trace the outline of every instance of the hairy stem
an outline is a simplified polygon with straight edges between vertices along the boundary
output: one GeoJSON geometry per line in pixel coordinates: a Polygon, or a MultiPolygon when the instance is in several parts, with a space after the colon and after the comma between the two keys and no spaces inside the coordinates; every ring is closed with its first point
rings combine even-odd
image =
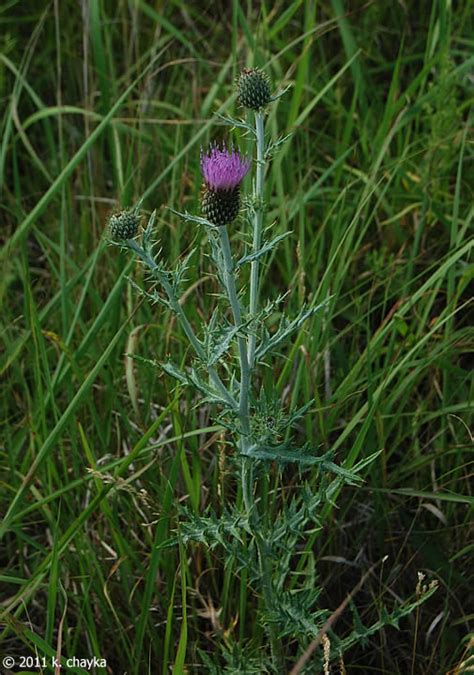
{"type": "MultiPolygon", "coordinates": [[[[175,294],[171,285],[160,271],[158,266],[149,253],[142,248],[133,240],[127,240],[128,247],[135,252],[138,256],[147,266],[160,283],[167,295],[169,304],[176,315],[189,341],[199,358],[205,363],[206,357],[203,347],[195,334],[189,321],[175,294]]],[[[235,409],[238,405],[223,383],[214,367],[209,366],[208,370],[210,378],[218,391],[231,407],[235,409]]]]}
{"type": "MultiPolygon", "coordinates": [[[[252,249],[253,254],[257,253],[260,249],[261,243],[263,224],[264,194],[264,173],[265,169],[264,150],[264,118],[262,112],[255,112],[255,123],[257,154],[256,179],[255,178],[254,201],[253,244],[252,249]]],[[[259,272],[259,258],[255,258],[251,263],[250,284],[250,293],[249,314],[251,318],[255,318],[258,308],[259,272]]],[[[249,336],[248,347],[248,358],[249,366],[252,370],[254,363],[256,340],[256,336],[255,331],[249,336]]]]}
{"type": "MultiPolygon", "coordinates": [[[[250,430],[249,407],[249,393],[251,384],[246,342],[244,338],[239,335],[238,344],[241,375],[239,406],[239,415],[241,426],[240,446],[242,455],[242,471],[241,475],[244,506],[247,513],[252,534],[256,544],[264,602],[268,610],[273,607],[273,588],[271,578],[271,568],[264,541],[260,533],[260,516],[254,499],[253,486],[253,463],[251,458],[247,456],[250,430]]],[[[224,265],[224,281],[230,303],[235,325],[242,326],[242,312],[236,289],[233,262],[228,234],[226,227],[220,227],[219,232],[224,265]]],[[[269,634],[273,665],[276,672],[282,672],[283,664],[283,655],[276,625],[269,625],[269,634]]]]}
{"type": "MultiPolygon", "coordinates": [[[[241,437],[240,441],[242,454],[246,456],[250,431],[249,410],[250,372],[248,362],[245,338],[239,334],[238,339],[238,345],[241,377],[240,382],[239,409],[239,416],[241,428],[241,437]]],[[[233,316],[234,322],[236,327],[242,326],[242,313],[236,289],[234,270],[234,265],[231,252],[229,237],[226,227],[219,227],[219,233],[224,265],[224,282],[227,292],[233,316]]]]}
{"type": "MultiPolygon", "coordinates": [[[[273,600],[274,594],[271,576],[271,563],[264,542],[258,532],[255,537],[258,555],[264,602],[268,610],[272,609],[274,604],[273,600]]],[[[281,641],[278,637],[278,627],[274,623],[267,626],[269,634],[272,660],[274,671],[279,674],[283,673],[284,663],[284,655],[281,641]]]]}

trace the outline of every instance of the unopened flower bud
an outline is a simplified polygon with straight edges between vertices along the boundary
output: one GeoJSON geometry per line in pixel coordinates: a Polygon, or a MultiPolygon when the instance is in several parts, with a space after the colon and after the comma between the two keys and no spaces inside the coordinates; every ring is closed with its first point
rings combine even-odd
{"type": "Polygon", "coordinates": [[[270,82],[268,77],[260,68],[246,68],[240,74],[237,79],[237,86],[239,103],[245,107],[257,111],[263,109],[271,100],[271,95],[270,82]]]}
{"type": "Polygon", "coordinates": [[[134,238],[138,232],[139,222],[140,224],[140,215],[139,210],[135,208],[136,209],[123,210],[114,214],[109,218],[108,225],[110,233],[114,240],[123,241],[134,238]]]}

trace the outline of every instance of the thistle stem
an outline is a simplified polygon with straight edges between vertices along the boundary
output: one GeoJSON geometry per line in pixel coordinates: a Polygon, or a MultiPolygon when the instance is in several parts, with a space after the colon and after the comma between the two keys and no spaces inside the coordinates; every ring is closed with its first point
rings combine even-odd
{"type": "MultiPolygon", "coordinates": [[[[273,608],[273,588],[271,580],[271,573],[270,560],[267,554],[266,548],[263,541],[258,533],[254,534],[257,548],[260,572],[262,583],[263,598],[267,609],[273,608]]],[[[284,658],[281,640],[278,637],[278,629],[274,624],[270,624],[268,628],[273,666],[276,673],[283,673],[284,658]]]]}
{"type": "MultiPolygon", "coordinates": [[[[245,338],[239,334],[238,339],[238,345],[241,377],[240,382],[239,409],[239,416],[241,427],[241,451],[243,455],[247,454],[248,441],[250,432],[249,413],[249,403],[250,373],[245,338]]],[[[218,227],[224,266],[224,282],[232,312],[235,326],[238,327],[242,325],[242,313],[236,289],[234,270],[234,265],[227,228],[224,226],[218,227]]]]}
{"type": "MultiPolygon", "coordinates": [[[[238,342],[241,376],[239,406],[239,416],[241,424],[240,446],[242,455],[242,471],[241,475],[244,506],[249,519],[249,523],[257,549],[263,596],[265,604],[269,610],[273,604],[273,588],[271,578],[271,571],[264,542],[259,532],[260,524],[260,517],[253,496],[253,468],[252,459],[247,455],[250,429],[249,408],[250,372],[245,338],[238,336],[238,342]]],[[[224,265],[224,281],[230,303],[235,325],[238,326],[242,325],[242,312],[236,289],[234,267],[228,234],[226,227],[220,227],[219,232],[224,265]]],[[[276,672],[281,672],[283,661],[282,649],[276,626],[270,625],[269,630],[270,643],[273,663],[276,672]]]]}
{"type": "MultiPolygon", "coordinates": [[[[255,181],[254,198],[254,209],[253,240],[252,251],[254,255],[260,250],[263,225],[264,193],[264,173],[265,169],[264,148],[265,141],[264,122],[264,118],[263,113],[257,111],[255,114],[255,124],[257,155],[256,177],[255,181]]],[[[250,295],[249,314],[251,318],[255,318],[258,308],[259,268],[259,258],[257,257],[251,261],[250,284],[250,295]]],[[[249,368],[252,369],[254,365],[256,341],[256,336],[255,331],[249,336],[248,347],[248,356],[249,368]]]]}
{"type": "MultiPolygon", "coordinates": [[[[160,271],[158,266],[149,253],[142,248],[133,240],[127,240],[128,247],[135,252],[138,256],[147,266],[160,283],[164,290],[168,298],[169,305],[176,315],[190,343],[201,361],[206,362],[206,356],[203,347],[195,334],[189,321],[174,292],[173,288],[169,282],[160,271]]],[[[218,391],[234,410],[237,406],[237,402],[229,392],[223,383],[214,367],[210,366],[208,370],[210,378],[218,391]]]]}

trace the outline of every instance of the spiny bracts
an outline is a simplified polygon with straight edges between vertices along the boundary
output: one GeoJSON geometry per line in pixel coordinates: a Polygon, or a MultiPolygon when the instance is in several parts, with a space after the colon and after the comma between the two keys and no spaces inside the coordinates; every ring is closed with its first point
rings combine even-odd
{"type": "Polygon", "coordinates": [[[239,213],[240,207],[240,186],[236,186],[233,190],[213,190],[204,183],[202,193],[201,204],[202,212],[204,216],[208,221],[217,226],[224,226],[233,222],[239,213]]]}
{"type": "Polygon", "coordinates": [[[240,74],[237,79],[238,100],[242,106],[256,111],[259,111],[266,107],[272,99],[270,85],[270,81],[267,75],[259,68],[246,68],[240,74]]]}
{"type": "Polygon", "coordinates": [[[228,151],[225,145],[213,145],[206,154],[201,153],[201,168],[204,179],[204,183],[201,201],[202,211],[207,220],[216,226],[224,226],[231,223],[237,217],[240,207],[240,184],[250,168],[250,161],[235,150],[228,151]]]}
{"type": "Polygon", "coordinates": [[[140,220],[140,214],[137,208],[133,209],[123,210],[114,214],[109,218],[108,225],[112,238],[117,241],[125,241],[134,238],[138,232],[140,220]]]}

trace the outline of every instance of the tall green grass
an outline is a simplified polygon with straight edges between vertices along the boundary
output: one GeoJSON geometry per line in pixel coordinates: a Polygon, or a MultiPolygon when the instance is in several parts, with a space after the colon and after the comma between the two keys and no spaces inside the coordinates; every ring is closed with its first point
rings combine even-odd
{"type": "MultiPolygon", "coordinates": [[[[467,656],[470,624],[472,486],[472,328],[470,321],[472,266],[472,140],[469,129],[472,100],[472,2],[369,3],[305,0],[250,3],[134,2],[11,2],[0,9],[0,99],[3,103],[0,155],[2,245],[1,310],[1,549],[2,651],[14,655],[48,655],[104,657],[112,673],[207,672],[206,653],[223,673],[226,649],[241,651],[242,672],[248,672],[265,636],[253,617],[258,598],[243,575],[223,566],[218,550],[164,548],[176,525],[176,504],[186,502],[198,513],[209,503],[219,510],[236,487],[229,478],[230,455],[223,433],[189,395],[125,355],[131,353],[186,360],[186,341],[169,313],[138,302],[125,278],[142,274],[122,253],[105,248],[102,231],[108,212],[145,195],[144,209],[158,208],[162,256],[172,261],[196,246],[185,308],[191,318],[209,314],[216,288],[206,257],[202,231],[179,221],[164,206],[193,211],[199,202],[199,147],[226,133],[212,112],[238,114],[231,79],[246,63],[264,66],[276,85],[293,85],[266,121],[273,136],[293,133],[292,142],[277,155],[269,179],[269,219],[276,233],[293,231],[264,270],[264,288],[271,297],[286,291],[289,314],[303,299],[316,303],[333,296],[323,320],[318,315],[287,352],[285,366],[264,376],[277,382],[285,406],[317,400],[300,433],[347,468],[379,451],[360,489],[343,488],[336,510],[329,505],[322,515],[324,525],[295,556],[294,568],[310,574],[310,550],[317,554],[325,605],[335,610],[367,569],[387,554],[389,559],[371,575],[333,628],[339,639],[359,625],[361,639],[344,658],[347,673],[452,673],[467,656]],[[440,588],[414,618],[365,639],[363,627],[379,620],[382,606],[413,595],[419,570],[440,581],[440,588]]],[[[302,477],[287,472],[284,483],[272,473],[267,480],[269,520],[302,477]]],[[[236,226],[233,244],[243,241],[236,226]]]]}

